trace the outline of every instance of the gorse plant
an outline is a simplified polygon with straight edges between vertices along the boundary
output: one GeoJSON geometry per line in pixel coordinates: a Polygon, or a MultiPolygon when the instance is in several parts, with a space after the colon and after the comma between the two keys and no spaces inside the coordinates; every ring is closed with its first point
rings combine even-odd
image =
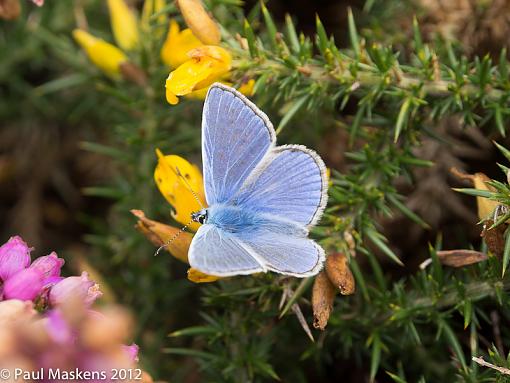
{"type": "MultiPolygon", "coordinates": [[[[170,2],[145,0],[140,6],[141,16],[121,1],[47,5],[40,12],[51,12],[51,6],[68,16],[76,14],[76,30],[55,34],[48,23],[38,25],[36,34],[69,69],[36,89],[52,97],[59,92],[84,95],[84,101],[73,112],[101,125],[101,131],[83,134],[82,148],[103,158],[108,174],[100,185],[87,185],[84,194],[109,199],[109,216],[82,215],[91,232],[85,238],[91,247],[90,261],[122,303],[131,307],[136,315],[141,364],[154,378],[172,381],[348,381],[438,382],[443,381],[492,382],[505,381],[505,371],[493,367],[510,367],[507,354],[510,341],[508,326],[510,239],[507,233],[510,189],[506,175],[497,180],[456,171],[458,178],[473,182],[473,188],[459,190],[478,198],[479,218],[472,212],[447,220],[447,225],[429,222],[422,211],[433,208],[434,199],[420,201],[422,209],[410,203],[409,192],[423,187],[432,194],[440,187],[419,175],[441,167],[459,166],[464,158],[452,143],[452,130],[458,136],[491,137],[505,158],[510,159],[505,139],[510,111],[510,75],[506,49],[501,47],[499,56],[467,57],[460,42],[438,36],[432,42],[421,33],[419,8],[412,2],[405,3],[418,17],[400,15],[394,1],[366,2],[364,10],[347,10],[344,32],[348,46],[339,46],[316,15],[314,33],[301,33],[292,14],[276,20],[269,4],[257,3],[251,10],[243,9],[240,2],[223,0],[170,2]],[[324,216],[310,234],[326,251],[326,268],[315,277],[300,279],[270,273],[219,279],[190,268],[185,279],[188,246],[199,225],[194,222],[187,231],[179,230],[204,201],[203,182],[200,170],[200,126],[203,98],[214,81],[237,88],[271,116],[280,143],[302,143],[319,151],[329,168],[329,200],[324,216]],[[405,17],[407,39],[397,38],[393,27],[382,33],[376,24],[394,16],[405,17]],[[431,143],[450,155],[449,162],[424,154],[424,147],[431,143]],[[166,245],[158,257],[144,235],[156,246],[166,245]],[[70,35],[86,54],[77,57],[78,46],[71,44],[70,35]],[[482,243],[475,237],[483,231],[482,243]]],[[[461,194],[447,188],[446,202],[454,200],[452,210],[461,211],[461,194]]],[[[494,174],[487,164],[471,163],[470,171],[494,174]]],[[[510,165],[499,165],[507,175],[510,165]]]]}

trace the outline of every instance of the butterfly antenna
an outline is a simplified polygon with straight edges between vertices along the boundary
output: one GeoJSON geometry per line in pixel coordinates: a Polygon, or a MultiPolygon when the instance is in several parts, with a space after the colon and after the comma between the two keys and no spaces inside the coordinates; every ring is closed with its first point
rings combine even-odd
{"type": "Polygon", "coordinates": [[[183,180],[185,184],[196,200],[202,209],[205,209],[205,207],[202,203],[198,196],[193,189],[189,183],[186,178],[180,171],[178,167],[175,167],[175,173],[183,180]]]}
{"type": "Polygon", "coordinates": [[[168,246],[184,232],[189,226],[193,221],[194,220],[190,220],[187,224],[180,229],[177,233],[176,232],[172,238],[171,238],[157,249],[154,254],[154,256],[158,256],[161,250],[168,246]]]}

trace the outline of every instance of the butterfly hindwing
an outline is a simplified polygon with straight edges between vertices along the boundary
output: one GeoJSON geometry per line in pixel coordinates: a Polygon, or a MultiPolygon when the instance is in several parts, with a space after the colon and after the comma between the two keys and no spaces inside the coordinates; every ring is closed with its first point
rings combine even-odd
{"type": "Polygon", "coordinates": [[[238,237],[230,233],[227,233],[212,224],[207,224],[200,227],[193,239],[188,253],[190,265],[195,268],[207,274],[219,276],[242,275],[268,271],[258,260],[254,258],[254,254],[242,244],[238,237]]]}
{"type": "Polygon", "coordinates": [[[267,270],[274,271],[283,274],[299,277],[304,277],[314,275],[321,269],[325,258],[323,249],[312,240],[305,237],[299,237],[268,232],[262,232],[257,235],[246,238],[241,237],[241,241],[256,254],[267,270]]]}
{"type": "Polygon", "coordinates": [[[278,217],[291,220],[304,226],[312,226],[318,222],[326,205],[327,199],[327,179],[325,165],[318,155],[311,150],[299,145],[284,145],[272,149],[255,170],[232,201],[236,205],[263,213],[274,215],[278,217]]]}
{"type": "Polygon", "coordinates": [[[235,90],[217,83],[210,87],[204,106],[202,124],[202,148],[203,168],[206,199],[209,205],[227,202],[235,194],[252,171],[259,163],[270,148],[274,146],[276,140],[274,130],[266,115],[245,97],[235,90]]]}
{"type": "Polygon", "coordinates": [[[207,224],[200,227],[192,242],[189,253],[189,261],[191,266],[207,274],[218,276],[225,276],[249,274],[271,270],[283,274],[301,277],[315,275],[322,266],[324,259],[324,250],[313,241],[304,237],[297,237],[260,230],[254,235],[245,235],[241,233],[227,233],[213,225],[207,224]]]}

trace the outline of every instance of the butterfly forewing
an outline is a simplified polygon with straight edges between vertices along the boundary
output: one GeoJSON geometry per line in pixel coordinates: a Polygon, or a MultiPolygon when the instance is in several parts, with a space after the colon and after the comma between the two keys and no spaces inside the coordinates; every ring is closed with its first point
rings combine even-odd
{"type": "Polygon", "coordinates": [[[204,105],[202,125],[202,147],[203,169],[206,198],[209,205],[227,202],[237,193],[243,183],[267,152],[270,147],[274,146],[275,140],[274,130],[266,115],[258,110],[250,101],[233,89],[219,84],[214,84],[209,91],[204,105]]]}
{"type": "Polygon", "coordinates": [[[323,162],[317,154],[303,146],[295,145],[274,147],[242,187],[240,191],[232,201],[242,207],[273,215],[282,218],[291,220],[302,225],[313,225],[319,221],[327,201],[327,178],[325,173],[326,169],[323,162]]]}

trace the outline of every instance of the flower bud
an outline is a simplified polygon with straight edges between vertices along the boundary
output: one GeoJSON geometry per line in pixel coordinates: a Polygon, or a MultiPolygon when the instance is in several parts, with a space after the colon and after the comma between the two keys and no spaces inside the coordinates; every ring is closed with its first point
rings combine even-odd
{"type": "Polygon", "coordinates": [[[32,249],[18,236],[10,238],[5,244],[0,247],[0,278],[5,281],[18,272],[28,267],[30,263],[30,253],[32,249]]]}
{"type": "Polygon", "coordinates": [[[93,281],[90,280],[87,272],[83,272],[81,276],[69,277],[64,279],[52,287],[50,291],[49,298],[52,305],[63,305],[67,300],[80,299],[85,306],[90,306],[96,299],[102,295],[98,285],[93,281]]]}
{"type": "Polygon", "coordinates": [[[128,60],[127,56],[119,49],[115,46],[101,39],[97,38],[83,30],[75,29],[73,32],[73,37],[77,42],[85,51],[92,63],[107,75],[113,78],[118,78],[120,75],[120,65],[128,60]]]}
{"type": "Polygon", "coordinates": [[[134,13],[123,0],[108,0],[108,4],[110,15],[110,22],[114,37],[119,47],[125,50],[131,50],[137,47],[139,42],[139,36],[137,19],[134,13]]]}
{"type": "Polygon", "coordinates": [[[355,289],[355,281],[353,276],[349,268],[348,263],[348,259],[344,254],[340,253],[333,253],[328,255],[325,265],[325,270],[328,277],[333,285],[339,289],[342,295],[350,295],[354,293],[355,289]]]}
{"type": "Polygon", "coordinates": [[[61,267],[64,265],[65,261],[61,258],[54,252],[53,252],[46,256],[40,257],[34,260],[30,266],[32,268],[39,270],[42,274],[44,279],[60,276],[61,267]]]}
{"type": "Polygon", "coordinates": [[[316,329],[324,330],[327,325],[333,306],[334,299],[337,292],[337,290],[328,277],[323,269],[315,278],[312,293],[312,305],[314,318],[313,325],[316,329]]]}
{"type": "Polygon", "coordinates": [[[32,268],[28,268],[18,272],[5,281],[4,286],[4,299],[16,299],[28,301],[32,300],[38,296],[41,292],[43,287],[43,278],[40,271],[32,268]]]}
{"type": "Polygon", "coordinates": [[[139,210],[131,210],[131,213],[139,219],[135,227],[143,234],[155,245],[159,247],[168,244],[163,248],[172,254],[171,255],[183,262],[188,263],[188,251],[192,239],[192,235],[179,229],[146,218],[143,212],[139,210]],[[173,238],[173,239],[169,244],[168,241],[173,238]]]}
{"type": "Polygon", "coordinates": [[[184,18],[186,23],[193,33],[202,43],[210,45],[215,45],[219,43],[221,37],[219,27],[210,15],[208,14],[200,0],[177,0],[177,4],[184,18]]]}

